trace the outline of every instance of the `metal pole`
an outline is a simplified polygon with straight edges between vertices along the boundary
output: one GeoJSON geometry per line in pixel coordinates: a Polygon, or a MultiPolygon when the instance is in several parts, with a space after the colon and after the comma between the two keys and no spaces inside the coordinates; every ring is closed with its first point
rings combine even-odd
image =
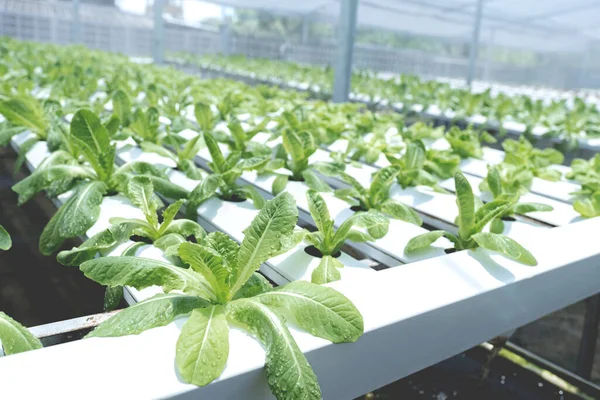
{"type": "MultiPolygon", "coordinates": [[[[51,43],[57,44],[58,42],[57,26],[58,24],[56,12],[53,12],[50,17],[51,40],[51,43]]],[[[51,0],[50,4],[55,7],[57,5],[56,4],[55,0],[51,0]]],[[[1,36],[1,31],[0,34],[1,36]]]]}
{"type": "Polygon", "coordinates": [[[338,52],[334,75],[333,101],[338,103],[347,101],[350,90],[352,66],[352,59],[357,16],[358,0],[341,0],[341,5],[339,27],[338,52]]]}
{"type": "Polygon", "coordinates": [[[80,14],[80,0],[72,0],[72,11],[71,42],[74,43],[83,42],[81,35],[80,14]]]}
{"type": "Polygon", "coordinates": [[[155,64],[163,64],[164,60],[164,22],[163,18],[164,2],[166,0],[154,0],[153,10],[154,14],[154,27],[153,34],[152,53],[153,59],[155,64]]]}
{"type": "Polygon", "coordinates": [[[590,62],[590,57],[592,50],[591,42],[586,47],[582,56],[582,60],[581,65],[578,76],[577,83],[578,88],[583,88],[587,85],[583,82],[586,82],[587,75],[590,62]]]}
{"type": "Polygon", "coordinates": [[[310,28],[309,19],[308,17],[304,17],[302,21],[302,34],[301,43],[305,45],[308,41],[310,28]]]}
{"type": "Polygon", "coordinates": [[[600,294],[586,299],[586,306],[582,336],[580,344],[576,367],[576,373],[585,379],[590,379],[596,348],[600,318],[600,294]]]}
{"type": "Polygon", "coordinates": [[[469,55],[469,61],[468,72],[466,80],[467,85],[470,89],[475,74],[475,70],[476,64],[477,54],[479,43],[480,30],[482,14],[483,4],[483,0],[478,0],[477,4],[475,20],[469,55]]]}
{"type": "Polygon", "coordinates": [[[224,6],[222,9],[223,24],[221,28],[221,53],[224,55],[231,55],[231,20],[230,16],[226,12],[224,6]]]}
{"type": "MultiPolygon", "coordinates": [[[[490,65],[492,62],[490,55],[491,52],[488,50],[487,55],[485,59],[484,70],[484,76],[483,74],[484,80],[490,81],[490,65]]],[[[488,49],[489,49],[494,45],[494,41],[496,29],[492,29],[490,33],[490,37],[489,42],[487,45],[488,49]]],[[[493,48],[492,51],[493,53],[493,48]]]]}

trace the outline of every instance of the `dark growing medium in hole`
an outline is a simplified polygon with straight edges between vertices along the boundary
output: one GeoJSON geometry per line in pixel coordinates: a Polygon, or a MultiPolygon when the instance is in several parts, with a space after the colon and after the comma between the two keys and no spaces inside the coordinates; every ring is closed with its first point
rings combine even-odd
{"type": "Polygon", "coordinates": [[[115,196],[119,194],[119,192],[115,190],[111,190],[107,192],[104,196],[105,197],[110,197],[115,196]]]}
{"type": "MultiPolygon", "coordinates": [[[[319,249],[318,249],[313,245],[304,248],[305,253],[309,254],[309,255],[317,258],[321,258],[324,256],[323,255],[319,249]]],[[[337,254],[332,255],[332,257],[337,258],[341,256],[341,251],[339,251],[335,253],[337,254]]]]}
{"type": "Polygon", "coordinates": [[[237,195],[233,195],[228,198],[222,197],[224,196],[219,196],[219,197],[221,200],[230,202],[239,203],[246,201],[247,199],[248,198],[237,195]]]}
{"type": "Polygon", "coordinates": [[[299,177],[299,178],[292,176],[290,176],[288,177],[289,181],[298,182],[303,182],[306,180],[302,177],[299,177]]]}
{"type": "Polygon", "coordinates": [[[449,249],[446,249],[443,251],[447,254],[451,254],[457,251],[456,248],[447,248],[449,249]]]}
{"type": "Polygon", "coordinates": [[[350,209],[351,211],[356,212],[365,211],[365,212],[369,210],[365,210],[362,206],[358,205],[353,205],[355,206],[351,206],[350,209]]]}
{"type": "Polygon", "coordinates": [[[517,220],[513,217],[509,216],[505,216],[501,218],[504,221],[506,221],[513,222],[517,220]]]}
{"type": "Polygon", "coordinates": [[[134,242],[140,242],[148,244],[152,244],[152,240],[146,237],[141,236],[137,235],[134,235],[129,238],[134,242]]]}

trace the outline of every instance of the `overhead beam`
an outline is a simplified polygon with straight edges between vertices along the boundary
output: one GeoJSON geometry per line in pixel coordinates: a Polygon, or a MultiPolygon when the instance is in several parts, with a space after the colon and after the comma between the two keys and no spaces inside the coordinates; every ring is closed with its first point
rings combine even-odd
{"type": "Polygon", "coordinates": [[[337,58],[335,66],[335,71],[333,91],[333,102],[347,102],[350,90],[352,67],[352,60],[356,26],[358,4],[358,0],[340,0],[341,5],[338,34],[339,36],[338,41],[337,58]]]}
{"type": "Polygon", "coordinates": [[[165,37],[164,33],[164,21],[163,17],[164,5],[165,0],[154,0],[153,10],[154,16],[154,27],[153,31],[152,52],[152,56],[155,64],[163,64],[164,60],[164,41],[165,37]]]}
{"type": "Polygon", "coordinates": [[[469,62],[466,80],[467,85],[470,89],[475,74],[476,64],[479,44],[481,23],[483,6],[483,0],[478,0],[477,5],[476,11],[473,31],[469,54],[469,62]]]}

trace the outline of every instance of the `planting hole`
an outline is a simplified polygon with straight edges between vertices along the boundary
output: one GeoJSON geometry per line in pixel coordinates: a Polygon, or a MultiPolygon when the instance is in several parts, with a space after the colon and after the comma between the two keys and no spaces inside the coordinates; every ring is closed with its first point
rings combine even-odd
{"type": "Polygon", "coordinates": [[[226,198],[219,196],[221,199],[221,200],[229,202],[239,203],[243,202],[247,200],[246,198],[238,195],[232,195],[231,197],[227,198],[226,198]]]}
{"type": "Polygon", "coordinates": [[[455,252],[456,252],[456,248],[447,248],[449,249],[445,249],[444,252],[447,254],[451,254],[455,252]]]}
{"type": "Polygon", "coordinates": [[[303,177],[297,178],[293,176],[289,176],[288,179],[289,181],[298,182],[303,182],[306,180],[303,177]]]}
{"type": "MultiPolygon", "coordinates": [[[[319,249],[318,249],[313,245],[304,248],[305,253],[309,254],[309,255],[317,258],[321,258],[324,256],[323,255],[319,249]]],[[[337,258],[341,255],[341,251],[339,251],[335,254],[331,257],[337,258]]]]}
{"type": "Polygon", "coordinates": [[[503,221],[513,222],[517,220],[513,217],[509,216],[506,216],[501,218],[503,221]]]}
{"type": "Polygon", "coordinates": [[[368,210],[366,210],[362,207],[359,205],[354,205],[356,206],[351,206],[350,209],[351,210],[354,212],[366,211],[368,210]]]}
{"type": "Polygon", "coordinates": [[[149,244],[151,245],[152,244],[152,240],[146,237],[141,236],[137,235],[134,235],[129,238],[134,242],[139,242],[149,244]]]}

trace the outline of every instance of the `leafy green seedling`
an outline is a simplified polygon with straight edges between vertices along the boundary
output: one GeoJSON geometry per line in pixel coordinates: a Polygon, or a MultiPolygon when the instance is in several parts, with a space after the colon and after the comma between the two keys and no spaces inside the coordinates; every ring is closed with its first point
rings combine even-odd
{"type": "MultiPolygon", "coordinates": [[[[497,165],[488,167],[488,170],[495,169],[492,178],[493,185],[498,185],[497,178],[499,178],[499,184],[503,193],[519,196],[529,192],[533,181],[533,173],[524,166],[516,166],[509,164],[501,163],[497,165]]],[[[488,179],[484,179],[479,186],[481,191],[491,191],[488,179]]]]}
{"type": "Polygon", "coordinates": [[[579,158],[575,159],[571,162],[571,170],[566,174],[566,178],[569,179],[574,180],[580,183],[585,183],[592,180],[600,181],[600,154],[596,154],[596,155],[588,160],[580,159],[579,158]]]}
{"type": "Polygon", "coordinates": [[[443,236],[449,239],[454,245],[456,250],[476,249],[480,247],[497,252],[526,265],[535,266],[537,262],[533,255],[514,240],[504,235],[490,232],[482,232],[488,223],[502,215],[514,205],[506,200],[495,200],[477,208],[477,203],[471,187],[468,181],[460,171],[455,174],[455,183],[458,211],[458,235],[440,230],[432,231],[412,238],[408,243],[405,249],[406,254],[428,247],[443,236]]]}
{"type": "Polygon", "coordinates": [[[453,152],[463,158],[474,158],[481,159],[483,155],[482,143],[495,143],[496,139],[488,133],[484,131],[479,132],[470,127],[463,129],[453,125],[447,133],[445,137],[451,147],[453,152]]]}
{"type": "Polygon", "coordinates": [[[6,122],[1,125],[2,129],[0,132],[0,145],[5,146],[9,144],[12,137],[16,134],[28,129],[34,136],[30,138],[20,145],[18,157],[15,163],[15,172],[20,169],[25,160],[25,156],[30,149],[38,142],[48,140],[48,146],[51,151],[56,150],[60,143],[62,123],[60,117],[62,114],[62,109],[59,103],[53,100],[46,100],[41,102],[32,97],[26,96],[19,96],[0,101],[0,113],[6,118],[6,122]]]}
{"type": "Polygon", "coordinates": [[[131,136],[137,143],[148,142],[160,144],[161,134],[159,131],[160,126],[159,117],[159,111],[153,107],[149,107],[145,112],[142,108],[138,108],[134,114],[131,122],[128,128],[132,133],[131,136]]]}
{"type": "MultiPolygon", "coordinates": [[[[181,199],[168,206],[162,213],[162,222],[159,222],[157,211],[163,204],[154,193],[154,188],[151,180],[145,176],[134,176],[128,183],[128,196],[133,204],[143,212],[145,219],[114,217],[110,219],[111,226],[89,238],[78,247],[60,252],[57,257],[58,262],[66,266],[77,266],[86,261],[92,259],[98,254],[106,254],[135,236],[141,237],[161,250],[166,251],[170,248],[186,241],[188,237],[193,237],[199,241],[205,236],[205,231],[197,222],[187,219],[174,219],[185,200],[181,199]]],[[[105,310],[110,310],[116,308],[122,299],[122,288],[112,288],[108,287],[105,297],[105,310]]],[[[145,242],[137,242],[126,248],[123,253],[135,255],[135,251],[145,242]]]]}
{"type": "Polygon", "coordinates": [[[64,240],[82,235],[96,222],[100,212],[100,205],[104,196],[116,193],[127,195],[127,184],[134,175],[147,175],[152,181],[157,192],[174,199],[185,198],[189,194],[186,190],[170,182],[164,173],[150,164],[139,162],[128,163],[116,169],[114,164],[115,146],[110,144],[110,138],[106,129],[95,114],[88,110],[82,109],[75,114],[71,122],[70,135],[86,163],[81,164],[64,152],[55,152],[37,168],[35,172],[13,186],[13,190],[19,195],[18,202],[22,204],[30,199],[37,193],[46,189],[55,196],[72,189],[73,193],[65,202],[49,221],[40,237],[40,251],[44,254],[48,255],[59,249],[64,240]]]}
{"type": "Polygon", "coordinates": [[[404,129],[400,130],[400,133],[404,141],[408,143],[415,141],[420,141],[428,139],[438,139],[443,137],[445,128],[443,125],[435,128],[429,123],[426,123],[421,121],[417,121],[404,129]]]}
{"type": "Polygon", "coordinates": [[[161,286],[165,294],[158,295],[123,310],[92,331],[87,337],[106,337],[138,334],[149,329],[169,324],[179,316],[190,315],[182,329],[177,343],[175,363],[180,374],[186,382],[203,386],[218,378],[226,367],[229,351],[229,323],[234,324],[255,336],[266,348],[266,366],[267,382],[277,399],[322,399],[316,376],[287,328],[285,320],[293,321],[294,325],[314,335],[336,343],[357,341],[363,331],[363,319],[356,307],[343,295],[331,288],[302,281],[293,282],[275,289],[257,272],[261,264],[284,249],[291,240],[298,215],[295,201],[289,193],[283,193],[268,201],[245,231],[245,236],[240,245],[223,233],[210,233],[200,244],[186,243],[179,245],[178,254],[188,268],[183,268],[166,262],[136,257],[105,257],[84,262],[80,267],[86,276],[102,284],[111,286],[126,285],[141,289],[154,285],[161,286]]]}
{"type": "Polygon", "coordinates": [[[3,312],[0,312],[0,343],[6,356],[42,348],[43,346],[39,339],[35,336],[25,327],[7,315],[3,312]]]}
{"type": "MultiPolygon", "coordinates": [[[[231,135],[222,134],[218,139],[229,146],[230,150],[233,151],[241,152],[244,158],[250,158],[256,156],[270,156],[271,150],[267,145],[253,141],[252,140],[257,134],[263,132],[270,121],[270,118],[264,118],[259,124],[252,128],[245,130],[240,122],[236,120],[233,120],[228,123],[228,128],[231,135]]],[[[212,134],[215,135],[217,131],[212,134]]]]}
{"type": "Polygon", "coordinates": [[[194,112],[197,123],[202,133],[208,132],[212,132],[218,122],[214,116],[211,109],[209,105],[201,102],[197,102],[194,107],[194,112]]]}
{"type": "Polygon", "coordinates": [[[198,207],[206,200],[215,195],[226,201],[242,201],[248,199],[252,199],[254,206],[259,210],[264,204],[264,198],[253,186],[247,185],[242,186],[237,183],[244,171],[255,170],[259,169],[268,162],[268,157],[254,157],[247,159],[242,159],[242,154],[238,151],[231,152],[227,157],[224,156],[212,134],[205,132],[204,139],[211,156],[212,161],[208,163],[213,172],[192,191],[189,197],[188,216],[194,215],[198,207]]]}
{"type": "Polygon", "coordinates": [[[533,173],[535,177],[550,181],[558,181],[562,176],[561,172],[556,169],[552,168],[552,164],[562,164],[564,157],[558,150],[550,148],[542,149],[535,148],[525,137],[521,136],[519,140],[507,139],[502,143],[505,153],[504,163],[510,164],[516,166],[524,166],[533,173]]]}
{"type": "Polygon", "coordinates": [[[578,191],[572,193],[570,194],[576,197],[573,203],[573,207],[582,217],[589,218],[600,216],[600,180],[595,180],[589,179],[584,183],[583,183],[578,191]]]}
{"type": "Polygon", "coordinates": [[[335,192],[335,196],[345,201],[357,210],[362,211],[376,210],[392,218],[397,219],[415,224],[419,226],[422,224],[422,220],[414,210],[406,205],[390,198],[390,190],[391,186],[395,181],[402,168],[397,165],[393,165],[381,169],[374,175],[371,184],[369,188],[365,188],[352,176],[344,172],[338,176],[351,187],[338,189],[335,192]]]}
{"type": "MultiPolygon", "coordinates": [[[[418,186],[428,186],[439,192],[447,192],[439,186],[438,178],[428,171],[443,169],[444,167],[436,165],[436,163],[427,159],[427,153],[423,142],[419,141],[414,141],[408,144],[405,154],[398,158],[388,156],[388,160],[394,165],[400,166],[400,170],[397,174],[397,182],[404,188],[418,186]]],[[[458,160],[450,161],[454,170],[458,165],[458,160]]]]}
{"type": "Polygon", "coordinates": [[[61,251],[57,258],[60,263],[67,266],[79,266],[82,262],[92,259],[97,253],[109,251],[134,236],[141,237],[158,248],[164,251],[173,245],[185,242],[188,237],[192,236],[199,241],[205,236],[205,231],[197,222],[187,219],[174,219],[185,201],[181,199],[169,205],[162,213],[162,222],[159,222],[159,217],[157,211],[162,206],[162,202],[154,193],[154,188],[151,180],[145,176],[134,176],[128,183],[128,196],[134,206],[138,207],[143,212],[145,219],[114,217],[110,219],[111,226],[88,239],[81,245],[70,250],[61,251]]]}
{"type": "Polygon", "coordinates": [[[600,191],[596,191],[586,196],[580,196],[574,201],[573,206],[576,211],[582,216],[586,218],[591,218],[595,217],[600,216],[600,191]]]}
{"type": "Polygon", "coordinates": [[[340,250],[346,240],[358,243],[362,242],[373,241],[382,237],[388,232],[389,219],[380,212],[374,209],[364,212],[357,212],[342,223],[338,229],[334,229],[334,222],[331,218],[326,204],[321,195],[315,191],[309,188],[307,195],[309,210],[317,228],[317,231],[306,233],[304,239],[314,246],[321,256],[321,261],[312,274],[311,279],[313,283],[322,284],[332,282],[340,279],[340,273],[338,269],[345,266],[336,258],[340,255],[340,250]],[[364,228],[364,230],[358,230],[353,228],[364,228]]]}
{"type": "Polygon", "coordinates": [[[492,195],[494,200],[508,200],[512,205],[506,211],[492,220],[490,227],[490,232],[496,233],[500,234],[504,232],[504,226],[503,219],[511,218],[516,214],[524,215],[531,212],[552,211],[554,207],[544,204],[531,202],[527,203],[517,202],[522,192],[522,179],[526,179],[528,171],[522,168],[520,173],[502,175],[497,167],[489,167],[487,177],[479,184],[482,191],[489,191],[492,195]]]}
{"type": "Polygon", "coordinates": [[[10,235],[2,225],[0,225],[0,250],[9,250],[12,246],[12,240],[10,235]]]}
{"type": "Polygon", "coordinates": [[[349,159],[355,161],[363,161],[368,164],[373,164],[379,160],[380,156],[388,154],[393,155],[398,154],[404,148],[404,144],[400,141],[395,139],[401,138],[399,135],[390,137],[388,137],[384,131],[381,131],[373,134],[369,137],[361,136],[356,136],[349,139],[346,151],[342,154],[349,159]]]}
{"type": "Polygon", "coordinates": [[[323,192],[332,190],[330,186],[319,177],[315,171],[336,169],[337,170],[343,170],[342,166],[332,163],[314,162],[310,163],[310,157],[318,148],[312,135],[306,131],[302,131],[297,133],[289,129],[283,129],[282,134],[283,143],[274,149],[275,159],[263,165],[258,173],[272,173],[278,175],[273,183],[272,188],[273,194],[281,193],[285,188],[289,180],[305,182],[307,186],[317,191],[323,192]],[[286,169],[290,174],[280,173],[277,171],[282,168],[286,169]]]}
{"type": "Polygon", "coordinates": [[[162,139],[162,144],[157,144],[150,142],[141,142],[140,146],[144,151],[151,152],[170,159],[176,163],[177,169],[181,171],[189,178],[195,180],[202,180],[205,175],[200,168],[196,166],[194,160],[203,143],[200,139],[202,137],[199,135],[186,142],[183,146],[180,146],[179,141],[170,134],[162,139]],[[167,148],[163,145],[168,145],[170,149],[167,148]]]}

